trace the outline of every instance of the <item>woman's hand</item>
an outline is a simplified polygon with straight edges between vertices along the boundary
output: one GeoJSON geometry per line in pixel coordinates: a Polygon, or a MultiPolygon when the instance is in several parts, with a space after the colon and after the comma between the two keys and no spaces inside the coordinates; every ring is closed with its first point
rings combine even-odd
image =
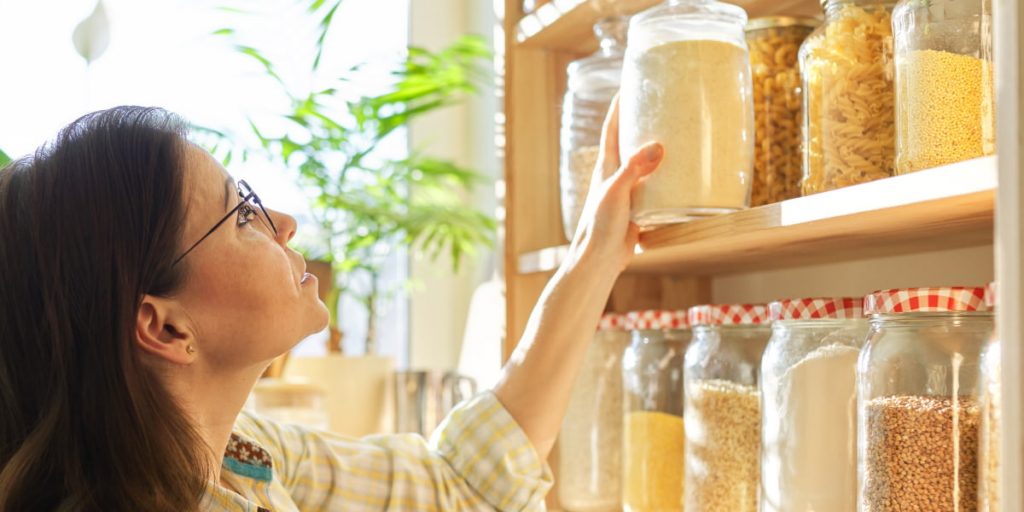
{"type": "Polygon", "coordinates": [[[610,272],[617,276],[627,267],[633,256],[639,235],[639,228],[631,221],[632,199],[634,188],[657,168],[664,155],[663,145],[656,142],[650,142],[640,147],[624,165],[620,165],[618,133],[618,97],[616,97],[604,122],[599,159],[593,174],[589,191],[580,223],[571,244],[569,265],[585,259],[595,261],[595,271],[610,272]]]}
{"type": "Polygon", "coordinates": [[[557,436],[576,377],[615,282],[631,260],[639,233],[637,226],[631,222],[631,202],[634,188],[659,165],[665,151],[659,143],[650,143],[643,146],[624,165],[620,165],[618,154],[618,103],[616,99],[605,122],[600,155],[581,220],[566,259],[547,285],[533,311],[518,346],[505,367],[495,393],[529,438],[541,458],[547,458],[557,436]]]}

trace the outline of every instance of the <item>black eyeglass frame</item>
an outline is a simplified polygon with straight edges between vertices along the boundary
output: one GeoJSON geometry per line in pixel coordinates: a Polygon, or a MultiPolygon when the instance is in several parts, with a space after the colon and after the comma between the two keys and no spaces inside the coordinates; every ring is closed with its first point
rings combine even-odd
{"type": "Polygon", "coordinates": [[[255,204],[263,215],[275,237],[277,236],[277,230],[271,217],[263,205],[259,197],[244,180],[239,180],[237,186],[238,195],[241,197],[241,201],[233,208],[211,228],[197,241],[193,244],[181,255],[175,260],[172,266],[176,265],[186,256],[210,236],[222,225],[243,207],[251,207],[251,203],[255,204]]]}

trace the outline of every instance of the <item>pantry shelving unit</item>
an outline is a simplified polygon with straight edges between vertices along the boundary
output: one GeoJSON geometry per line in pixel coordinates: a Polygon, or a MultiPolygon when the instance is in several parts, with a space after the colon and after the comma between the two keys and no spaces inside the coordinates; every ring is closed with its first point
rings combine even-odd
{"type": "MultiPolygon", "coordinates": [[[[1024,511],[1024,462],[1022,421],[1024,356],[1020,346],[1024,308],[1024,240],[1020,235],[1024,210],[1024,182],[1020,181],[1021,48],[1024,11],[1015,0],[995,0],[999,156],[982,158],[689,223],[658,228],[642,234],[635,260],[617,284],[608,307],[613,312],[656,307],[680,308],[712,300],[712,282],[716,276],[928,252],[961,247],[991,247],[996,261],[986,261],[997,277],[1001,308],[998,313],[999,331],[1004,344],[1004,478],[1005,511],[1024,511]]],[[[558,128],[567,64],[597,49],[590,27],[601,17],[632,14],[655,5],[660,0],[554,0],[524,17],[519,0],[497,3],[504,30],[504,48],[498,48],[505,110],[498,127],[505,170],[504,261],[507,315],[504,354],[509,356],[524,329],[530,312],[567,249],[560,221],[558,171],[558,128]]],[[[734,0],[751,15],[821,15],[818,0],[734,0]]]]}

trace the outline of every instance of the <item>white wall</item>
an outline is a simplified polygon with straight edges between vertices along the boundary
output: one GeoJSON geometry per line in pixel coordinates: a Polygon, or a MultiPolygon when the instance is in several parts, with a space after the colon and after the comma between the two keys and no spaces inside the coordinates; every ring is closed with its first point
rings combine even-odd
{"type": "MultiPolygon", "coordinates": [[[[471,296],[477,285],[490,276],[494,266],[494,251],[484,250],[475,258],[467,259],[457,274],[452,271],[451,261],[445,257],[433,263],[414,254],[411,258],[410,275],[420,285],[410,296],[410,368],[453,369],[457,364],[471,296]]],[[[410,130],[411,148],[427,148],[432,155],[454,159],[459,164],[474,168],[491,177],[497,177],[500,172],[495,154],[494,137],[494,114],[498,101],[491,90],[486,90],[465,105],[447,109],[415,123],[410,130]]],[[[473,33],[485,36],[490,42],[494,20],[491,4],[477,0],[410,0],[411,14],[410,44],[436,50],[454,41],[460,34],[473,33]]],[[[467,199],[489,213],[493,212],[496,204],[492,186],[481,186],[474,196],[467,199]]]]}

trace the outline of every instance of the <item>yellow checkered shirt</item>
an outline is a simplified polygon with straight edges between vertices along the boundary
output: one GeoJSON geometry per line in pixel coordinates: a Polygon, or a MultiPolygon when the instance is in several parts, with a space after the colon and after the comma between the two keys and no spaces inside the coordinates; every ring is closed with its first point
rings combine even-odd
{"type": "Polygon", "coordinates": [[[492,393],[484,393],[456,408],[438,428],[429,441],[415,434],[373,436],[357,440],[270,421],[247,413],[240,415],[224,458],[223,478],[231,489],[211,484],[203,500],[203,511],[293,511],[544,511],[544,497],[552,484],[551,471],[539,457],[520,427],[492,393]]]}

